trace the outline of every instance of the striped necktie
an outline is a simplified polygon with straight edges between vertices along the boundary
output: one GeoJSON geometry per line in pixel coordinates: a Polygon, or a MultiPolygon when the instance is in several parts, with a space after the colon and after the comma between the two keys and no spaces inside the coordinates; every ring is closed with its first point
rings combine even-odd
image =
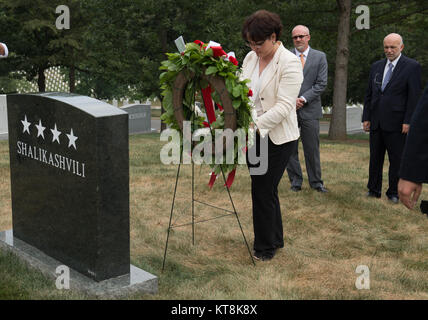
{"type": "Polygon", "coordinates": [[[392,74],[393,64],[391,63],[389,63],[388,68],[389,68],[385,76],[385,78],[382,84],[381,90],[384,91],[384,90],[386,86],[389,82],[391,78],[392,74]]]}

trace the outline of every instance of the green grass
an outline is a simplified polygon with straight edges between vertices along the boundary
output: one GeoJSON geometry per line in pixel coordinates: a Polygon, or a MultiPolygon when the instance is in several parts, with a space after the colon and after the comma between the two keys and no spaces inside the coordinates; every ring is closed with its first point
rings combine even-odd
{"type": "MultiPolygon", "coordinates": [[[[309,189],[301,151],[300,155],[305,177],[302,191],[298,193],[291,192],[286,172],[279,186],[279,191],[284,225],[285,245],[270,262],[258,262],[253,266],[235,217],[230,216],[195,225],[196,245],[192,245],[192,226],[175,228],[171,231],[165,271],[161,273],[162,264],[177,167],[159,163],[159,153],[163,143],[159,141],[159,134],[130,136],[130,185],[131,263],[159,277],[159,293],[155,295],[131,295],[128,299],[426,299],[428,286],[428,219],[417,210],[409,211],[402,205],[391,205],[385,198],[375,199],[365,197],[368,171],[369,154],[367,134],[352,136],[346,141],[334,142],[321,137],[321,157],[324,181],[330,192],[325,195],[309,189]],[[370,270],[370,290],[357,290],[354,283],[359,275],[354,272],[358,265],[367,265],[370,270]]],[[[9,253],[0,252],[0,299],[91,299],[80,292],[56,290],[55,283],[38,272],[28,268],[9,253]]],[[[244,231],[251,248],[253,242],[250,179],[246,167],[242,166],[238,170],[231,192],[244,231]]],[[[8,146],[6,142],[0,142],[0,230],[11,229],[11,208],[8,146]]],[[[207,189],[209,166],[195,166],[195,188],[196,198],[231,210],[230,201],[221,181],[217,181],[212,190],[207,189]]],[[[191,222],[191,166],[185,165],[181,170],[173,219],[175,225],[191,222]]],[[[214,218],[224,212],[195,203],[196,220],[214,218]]],[[[388,161],[384,163],[384,191],[386,190],[388,161]]],[[[421,197],[427,199],[428,193],[426,187],[421,197]]]]}

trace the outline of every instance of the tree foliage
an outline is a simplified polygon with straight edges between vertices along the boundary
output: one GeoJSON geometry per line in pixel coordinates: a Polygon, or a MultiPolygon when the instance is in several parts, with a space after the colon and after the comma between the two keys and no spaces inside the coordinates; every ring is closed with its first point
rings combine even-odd
{"type": "MultiPolygon", "coordinates": [[[[311,32],[311,46],[326,53],[329,65],[328,85],[322,99],[324,106],[333,106],[336,59],[339,20],[339,1],[329,0],[267,0],[263,1],[247,0],[219,0],[215,1],[193,0],[65,0],[60,3],[69,6],[71,14],[71,30],[59,30],[55,28],[57,2],[50,0],[0,0],[0,40],[8,44],[11,52],[10,57],[0,62],[0,86],[5,91],[13,91],[14,78],[24,77],[29,80],[38,79],[39,89],[43,90],[43,71],[53,65],[62,65],[77,82],[75,92],[105,99],[117,97],[141,98],[160,95],[159,80],[160,72],[159,67],[167,52],[177,52],[173,41],[182,34],[187,43],[197,39],[206,42],[213,40],[222,44],[226,51],[235,51],[238,60],[242,61],[248,50],[241,37],[241,29],[245,18],[258,9],[267,9],[280,15],[284,27],[281,39],[286,47],[292,47],[291,30],[297,24],[307,25],[311,32]]],[[[424,0],[353,0],[350,15],[349,56],[347,68],[346,102],[362,102],[365,94],[370,65],[375,61],[384,57],[382,45],[382,40],[388,33],[397,32],[403,36],[405,45],[404,54],[419,61],[423,68],[423,82],[428,82],[428,72],[427,43],[424,32],[428,27],[428,2],[424,0]],[[370,7],[370,30],[357,30],[355,22],[358,16],[356,9],[360,4],[370,7]]]]}

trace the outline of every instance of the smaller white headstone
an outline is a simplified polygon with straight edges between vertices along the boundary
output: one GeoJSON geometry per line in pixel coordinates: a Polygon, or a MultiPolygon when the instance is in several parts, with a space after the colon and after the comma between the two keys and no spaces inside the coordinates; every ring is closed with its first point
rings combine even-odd
{"type": "Polygon", "coordinates": [[[7,109],[7,102],[6,95],[0,95],[0,134],[4,134],[8,133],[8,128],[7,109]]]}
{"type": "Polygon", "coordinates": [[[349,134],[357,133],[361,133],[364,132],[362,126],[362,110],[361,106],[357,105],[353,105],[351,106],[347,106],[346,110],[346,114],[347,132],[349,134]]]}

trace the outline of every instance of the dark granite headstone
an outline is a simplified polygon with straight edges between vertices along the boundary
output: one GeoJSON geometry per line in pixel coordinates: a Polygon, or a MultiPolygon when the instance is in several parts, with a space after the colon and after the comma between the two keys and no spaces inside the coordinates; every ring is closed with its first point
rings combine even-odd
{"type": "Polygon", "coordinates": [[[128,113],[103,102],[84,96],[56,93],[42,94],[7,95],[12,202],[13,235],[81,273],[98,281],[130,273],[129,196],[129,168],[128,113]]]}

